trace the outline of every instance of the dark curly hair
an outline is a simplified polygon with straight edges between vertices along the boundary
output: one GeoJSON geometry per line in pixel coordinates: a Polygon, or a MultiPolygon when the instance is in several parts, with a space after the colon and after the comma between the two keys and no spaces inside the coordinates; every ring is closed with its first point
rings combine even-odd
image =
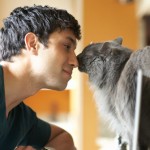
{"type": "Polygon", "coordinates": [[[80,26],[75,18],[65,10],[47,6],[38,6],[34,5],[33,7],[29,7],[27,6],[23,7],[19,7],[15,9],[11,12],[9,17],[8,17],[3,21],[5,26],[1,28],[0,33],[0,60],[8,60],[13,56],[19,54],[20,54],[22,48],[25,48],[25,44],[24,39],[25,35],[29,32],[33,32],[38,38],[40,42],[46,46],[48,41],[49,35],[58,29],[63,30],[67,28],[71,29],[78,40],[82,39],[81,38],[81,35],[80,26]]]}

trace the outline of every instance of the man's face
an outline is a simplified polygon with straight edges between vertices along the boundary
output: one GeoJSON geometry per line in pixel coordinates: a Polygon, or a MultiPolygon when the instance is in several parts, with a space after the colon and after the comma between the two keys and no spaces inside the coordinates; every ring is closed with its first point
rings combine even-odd
{"type": "Polygon", "coordinates": [[[38,58],[38,63],[36,63],[38,71],[37,69],[37,71],[40,76],[44,82],[43,88],[45,88],[57,90],[62,90],[66,88],[68,82],[71,78],[73,69],[74,68],[78,66],[78,62],[75,54],[76,42],[76,38],[72,32],[71,30],[67,29],[66,30],[60,31],[59,30],[51,34],[48,41],[48,47],[44,47],[41,43],[39,47],[38,58]]]}

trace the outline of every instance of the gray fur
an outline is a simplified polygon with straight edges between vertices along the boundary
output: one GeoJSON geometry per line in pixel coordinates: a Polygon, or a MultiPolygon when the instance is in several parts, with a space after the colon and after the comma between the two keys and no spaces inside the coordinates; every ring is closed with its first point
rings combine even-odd
{"type": "Polygon", "coordinates": [[[147,150],[150,145],[150,47],[148,46],[140,50],[134,51],[134,52],[128,48],[122,46],[122,38],[118,38],[112,41],[108,41],[101,43],[93,43],[84,48],[81,54],[77,56],[79,63],[79,70],[88,74],[90,86],[94,92],[95,100],[100,111],[108,120],[115,132],[120,134],[125,142],[127,142],[130,150],[132,146],[133,128],[134,122],[134,115],[136,92],[136,88],[137,70],[142,68],[143,74],[143,87],[142,91],[141,120],[139,133],[139,137],[138,150],[147,150]]]}

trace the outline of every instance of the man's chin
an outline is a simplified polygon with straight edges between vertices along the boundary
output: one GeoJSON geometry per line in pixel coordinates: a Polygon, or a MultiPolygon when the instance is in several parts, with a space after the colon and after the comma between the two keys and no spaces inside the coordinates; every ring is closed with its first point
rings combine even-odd
{"type": "Polygon", "coordinates": [[[67,87],[68,81],[64,81],[64,79],[62,83],[62,79],[61,81],[58,81],[52,84],[53,83],[47,83],[47,87],[45,87],[45,88],[58,91],[62,91],[66,89],[67,87]]]}
{"type": "Polygon", "coordinates": [[[56,89],[53,90],[61,91],[65,90],[67,86],[67,84],[63,84],[61,85],[60,85],[54,88],[56,89]]]}

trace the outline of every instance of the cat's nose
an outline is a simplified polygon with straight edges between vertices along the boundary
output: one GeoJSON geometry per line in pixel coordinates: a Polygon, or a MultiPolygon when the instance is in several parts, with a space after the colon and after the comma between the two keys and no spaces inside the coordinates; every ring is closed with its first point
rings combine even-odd
{"type": "Polygon", "coordinates": [[[79,71],[83,71],[83,67],[84,65],[82,59],[82,55],[80,53],[78,56],[77,54],[78,66],[79,71]]]}
{"type": "Polygon", "coordinates": [[[80,67],[81,61],[81,54],[77,55],[78,66],[79,65],[80,67]]]}

